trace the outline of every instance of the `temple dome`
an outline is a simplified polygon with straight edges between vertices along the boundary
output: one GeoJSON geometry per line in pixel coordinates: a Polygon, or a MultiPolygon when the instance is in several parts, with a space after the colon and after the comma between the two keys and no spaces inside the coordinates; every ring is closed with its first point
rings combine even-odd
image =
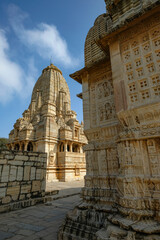
{"type": "Polygon", "coordinates": [[[42,70],[42,74],[43,73],[46,71],[51,70],[58,71],[62,76],[62,74],[61,70],[51,63],[50,66],[48,66],[42,70]]]}
{"type": "Polygon", "coordinates": [[[49,64],[51,65],[43,69],[41,76],[38,79],[33,89],[31,101],[41,105],[47,101],[55,103],[57,106],[57,108],[60,100],[60,94],[63,94],[63,100],[64,103],[68,103],[68,110],[70,110],[70,94],[68,86],[66,81],[62,75],[62,71],[52,64],[49,64]],[[63,89],[63,93],[62,93],[61,89],[63,89]],[[42,103],[37,103],[40,102],[42,103]]]}

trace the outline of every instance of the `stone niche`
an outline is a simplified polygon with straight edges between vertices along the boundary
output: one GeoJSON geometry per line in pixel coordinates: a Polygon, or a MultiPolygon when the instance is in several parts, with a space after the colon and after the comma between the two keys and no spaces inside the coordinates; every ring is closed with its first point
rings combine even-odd
{"type": "Polygon", "coordinates": [[[67,216],[59,232],[58,239],[61,240],[135,240],[160,240],[160,234],[160,115],[160,1],[135,1],[131,0],[109,1],[105,0],[110,15],[104,14],[98,17],[87,35],[85,46],[85,67],[71,75],[72,78],[82,84],[83,92],[84,131],[88,139],[88,145],[85,146],[87,170],[85,178],[85,186],[82,190],[82,197],[83,201],[71,212],[67,216]]]}

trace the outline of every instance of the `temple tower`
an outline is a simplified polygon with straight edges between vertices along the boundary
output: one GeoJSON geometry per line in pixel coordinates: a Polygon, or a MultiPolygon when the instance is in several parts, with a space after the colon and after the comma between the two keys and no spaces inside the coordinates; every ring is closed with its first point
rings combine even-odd
{"type": "Polygon", "coordinates": [[[31,100],[31,102],[28,109],[24,111],[22,118],[18,119],[14,125],[14,129],[9,133],[9,141],[8,148],[16,150],[25,151],[48,152],[47,165],[47,181],[54,181],[58,180],[63,181],[78,180],[83,178],[85,174],[85,156],[81,147],[86,144],[87,140],[83,132],[83,122],[81,125],[76,118],[76,113],[71,110],[70,95],[69,89],[65,79],[64,78],[61,71],[55,66],[52,64],[44,69],[43,68],[42,74],[37,81],[33,89],[31,100]]]}

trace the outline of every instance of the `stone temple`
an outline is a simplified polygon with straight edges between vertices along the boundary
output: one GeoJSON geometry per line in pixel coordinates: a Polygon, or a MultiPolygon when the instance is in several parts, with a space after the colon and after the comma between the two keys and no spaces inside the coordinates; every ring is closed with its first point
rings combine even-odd
{"type": "Polygon", "coordinates": [[[106,7],[107,11],[96,19],[93,27],[89,31],[85,43],[85,67],[71,75],[72,78],[82,84],[82,89],[84,120],[84,131],[88,140],[88,145],[85,146],[87,171],[85,178],[85,186],[82,190],[82,194],[83,202],[76,207],[73,211],[68,214],[59,232],[59,240],[160,240],[160,0],[105,0],[106,7]]]}
{"type": "Polygon", "coordinates": [[[82,148],[87,142],[86,138],[83,131],[83,123],[80,124],[76,118],[76,113],[71,110],[70,95],[69,89],[65,79],[64,78],[61,71],[55,66],[52,64],[43,70],[42,74],[37,81],[34,87],[32,94],[31,102],[28,109],[23,112],[23,117],[18,119],[14,125],[14,129],[10,132],[8,148],[12,150],[23,151],[45,152],[48,154],[47,161],[47,181],[64,181],[79,180],[83,178],[86,172],[85,159],[85,155],[82,148]]]}

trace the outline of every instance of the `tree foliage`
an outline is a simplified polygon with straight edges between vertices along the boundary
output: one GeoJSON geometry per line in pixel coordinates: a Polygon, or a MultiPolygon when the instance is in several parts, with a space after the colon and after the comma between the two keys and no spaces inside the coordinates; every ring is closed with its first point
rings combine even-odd
{"type": "Polygon", "coordinates": [[[0,150],[7,149],[6,144],[8,143],[8,139],[6,138],[0,138],[0,150]]]}

